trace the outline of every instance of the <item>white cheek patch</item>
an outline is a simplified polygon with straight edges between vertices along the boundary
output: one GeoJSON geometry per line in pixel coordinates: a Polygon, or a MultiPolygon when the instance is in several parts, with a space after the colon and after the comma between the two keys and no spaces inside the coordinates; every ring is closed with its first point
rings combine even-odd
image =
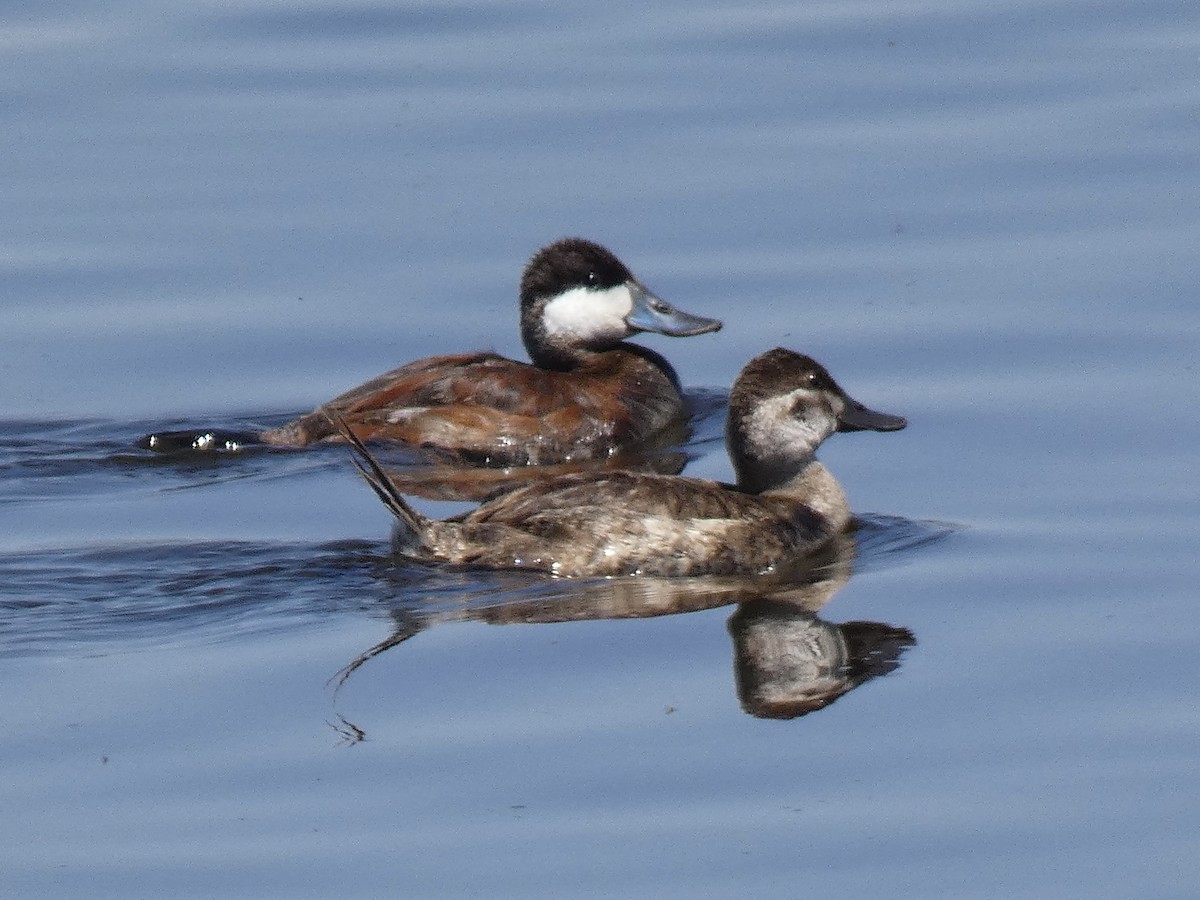
{"type": "Polygon", "coordinates": [[[619,341],[633,333],[624,320],[633,309],[633,299],[628,287],[623,284],[601,290],[577,287],[564,292],[547,303],[543,315],[543,323],[548,336],[587,342],[619,341]]]}

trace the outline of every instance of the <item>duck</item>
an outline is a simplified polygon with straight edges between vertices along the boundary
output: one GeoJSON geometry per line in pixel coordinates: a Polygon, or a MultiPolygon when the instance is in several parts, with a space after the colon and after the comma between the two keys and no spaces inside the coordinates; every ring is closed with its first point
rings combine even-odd
{"type": "Polygon", "coordinates": [[[848,529],[853,518],[845,491],[814,455],[821,442],[836,432],[901,430],[908,424],[904,417],[873,411],[848,395],[818,361],[792,350],[777,347],[752,359],[739,373],[730,392],[725,441],[736,476],[734,484],[681,476],[626,471],[580,472],[529,484],[495,497],[472,510],[444,520],[429,519],[410,506],[347,423],[333,421],[352,446],[359,471],[396,518],[392,549],[403,558],[424,562],[499,569],[529,569],[562,577],[617,576],[752,576],[772,573],[824,548],[848,529]]]}
{"type": "Polygon", "coordinates": [[[340,419],[359,440],[384,440],[437,452],[441,461],[507,467],[602,459],[644,444],[686,416],[678,375],[662,355],[626,340],[644,331],[673,336],[693,336],[719,331],[722,321],[681,311],[650,291],[610,250],[593,241],[577,237],[560,239],[538,250],[525,266],[520,283],[520,332],[530,363],[487,352],[432,356],[393,369],[280,426],[250,436],[212,432],[164,432],[141,439],[138,445],[151,450],[239,449],[251,443],[294,448],[343,439],[332,419],[340,419]]]}

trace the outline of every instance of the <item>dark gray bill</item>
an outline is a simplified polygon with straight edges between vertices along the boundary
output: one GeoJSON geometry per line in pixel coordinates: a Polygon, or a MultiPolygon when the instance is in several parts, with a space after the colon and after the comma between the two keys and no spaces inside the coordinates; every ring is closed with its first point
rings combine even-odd
{"type": "Polygon", "coordinates": [[[865,430],[882,431],[895,431],[903,429],[907,424],[907,420],[902,417],[874,411],[847,396],[845,400],[845,407],[839,416],[838,432],[848,432],[865,430]]]}

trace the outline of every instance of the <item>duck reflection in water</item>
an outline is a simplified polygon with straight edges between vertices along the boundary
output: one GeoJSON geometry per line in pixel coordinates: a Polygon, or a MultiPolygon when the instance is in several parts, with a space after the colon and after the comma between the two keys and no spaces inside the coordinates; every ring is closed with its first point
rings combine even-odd
{"type": "MultiPolygon", "coordinates": [[[[472,588],[463,587],[449,604],[434,600],[445,588],[444,570],[426,600],[411,600],[413,583],[432,571],[410,565],[388,571],[409,598],[391,610],[395,630],[389,637],[359,655],[330,680],[340,689],[363,664],[436,624],[472,621],[496,624],[542,624],[653,617],[701,611],[736,604],[737,609],[727,622],[734,648],[734,678],[742,708],[754,717],[793,718],[822,708],[872,678],[892,672],[898,667],[901,654],[916,641],[909,629],[876,622],[833,623],[816,614],[850,578],[856,552],[853,534],[842,534],[803,567],[775,573],[770,579],[718,578],[667,579],[663,578],[549,580],[518,572],[470,573],[472,588]]],[[[363,731],[343,720],[343,733],[352,740],[363,731]]],[[[911,541],[913,548],[928,540],[911,541]]]]}
{"type": "Polygon", "coordinates": [[[793,604],[787,598],[764,597],[742,603],[727,623],[735,648],[734,672],[738,696],[745,711],[759,718],[792,719],[826,707],[832,702],[872,678],[893,672],[899,665],[901,654],[916,641],[909,629],[876,622],[858,621],[834,624],[793,604]]]}

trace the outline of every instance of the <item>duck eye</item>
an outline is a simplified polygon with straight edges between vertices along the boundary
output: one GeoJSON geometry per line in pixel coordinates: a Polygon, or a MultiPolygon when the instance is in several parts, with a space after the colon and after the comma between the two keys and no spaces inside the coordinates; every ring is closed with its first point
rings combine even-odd
{"type": "Polygon", "coordinates": [[[594,285],[598,284],[599,280],[599,276],[597,272],[592,270],[587,273],[586,280],[589,285],[594,285]]]}
{"type": "Polygon", "coordinates": [[[820,378],[816,372],[808,372],[805,377],[805,382],[807,386],[814,388],[818,387],[820,383],[820,378]]]}

